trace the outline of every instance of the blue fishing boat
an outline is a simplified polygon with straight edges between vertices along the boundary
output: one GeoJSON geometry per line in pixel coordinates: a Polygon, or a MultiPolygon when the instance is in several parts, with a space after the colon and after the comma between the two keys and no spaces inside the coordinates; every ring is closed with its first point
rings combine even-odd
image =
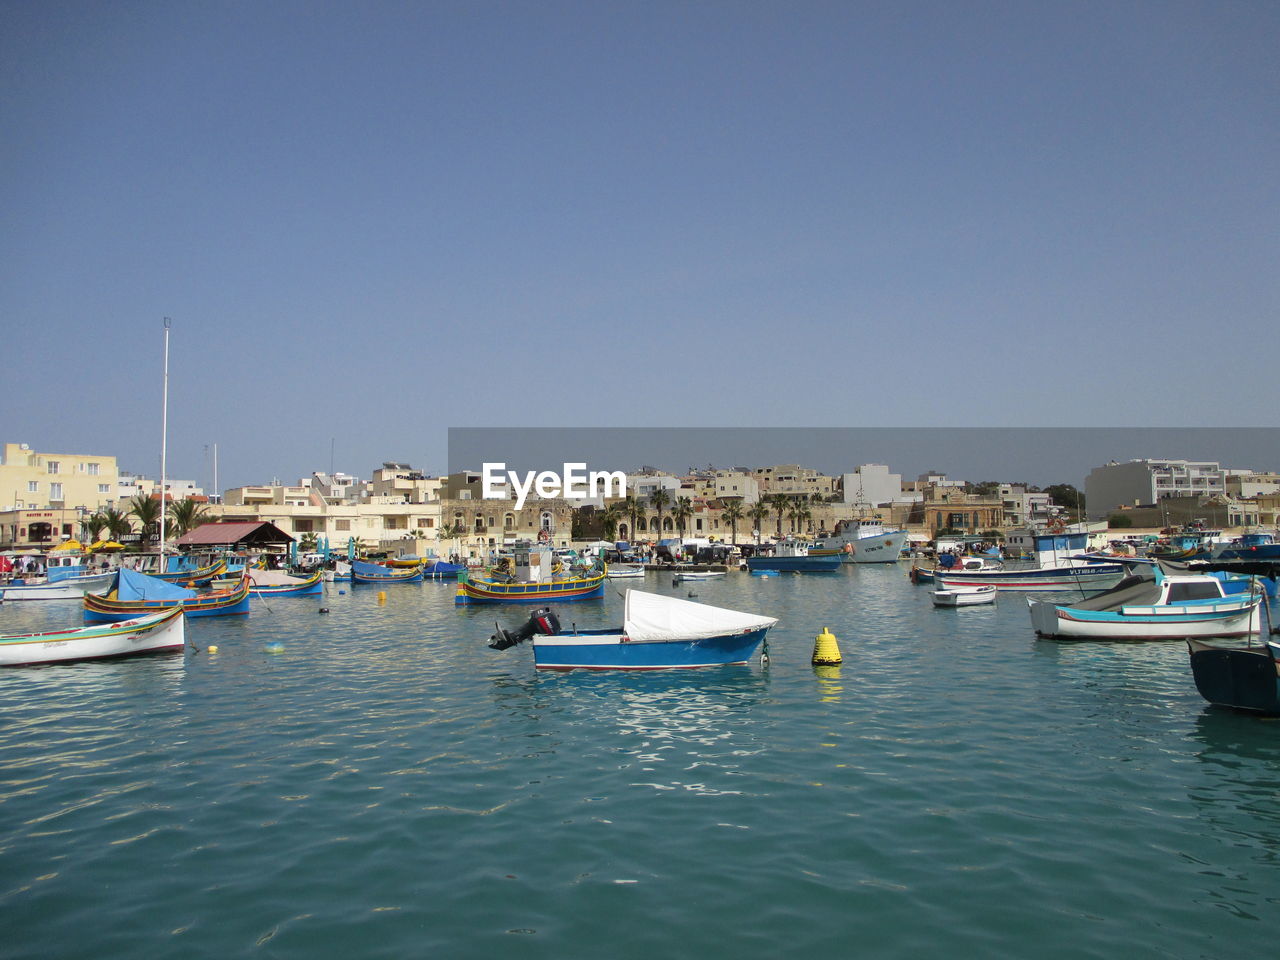
{"type": "Polygon", "coordinates": [[[353,584],[421,583],[423,579],[423,574],[420,567],[403,570],[394,570],[383,565],[354,560],[351,564],[351,575],[353,584]]]}
{"type": "Polygon", "coordinates": [[[460,573],[467,569],[464,565],[436,559],[429,559],[423,564],[423,577],[431,579],[456,579],[460,573]]]}
{"type": "Polygon", "coordinates": [[[661,670],[744,664],[750,660],[777,619],[764,617],[636,590],[626,590],[623,626],[610,629],[563,631],[556,615],[548,608],[534,611],[526,625],[513,632],[499,627],[488,643],[493,649],[502,650],[528,640],[532,647],[536,669],[661,670]]]}
{"type": "Polygon", "coordinates": [[[470,577],[464,580],[460,579],[455,597],[455,605],[491,603],[535,603],[552,601],[569,602],[597,599],[603,596],[606,576],[603,570],[595,574],[542,581],[503,580],[481,577],[470,577]]]}
{"type": "Polygon", "coordinates": [[[759,571],[796,572],[832,572],[840,570],[844,556],[838,552],[811,554],[808,544],[793,538],[786,538],[776,544],[772,555],[757,555],[747,558],[747,566],[752,573],[759,571]]]}
{"type": "Polygon", "coordinates": [[[90,593],[84,596],[84,621],[89,622],[115,622],[132,619],[179,605],[189,617],[232,615],[245,615],[249,613],[250,582],[246,576],[233,589],[201,593],[128,569],[117,570],[115,585],[104,595],[90,593]]]}

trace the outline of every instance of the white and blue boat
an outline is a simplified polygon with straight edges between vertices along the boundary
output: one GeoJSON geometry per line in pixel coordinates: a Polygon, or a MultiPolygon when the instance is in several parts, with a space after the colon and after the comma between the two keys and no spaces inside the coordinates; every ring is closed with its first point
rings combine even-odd
{"type": "Polygon", "coordinates": [[[536,610],[524,626],[512,632],[499,627],[488,643],[491,648],[501,650],[529,640],[537,669],[652,670],[695,668],[748,663],[777,619],[635,590],[626,590],[623,626],[608,629],[563,631],[556,615],[549,607],[536,610]]]}
{"type": "Polygon", "coordinates": [[[747,566],[752,573],[759,571],[794,572],[833,572],[839,570],[842,564],[842,555],[837,552],[813,554],[808,544],[794,538],[786,538],[776,543],[772,555],[757,555],[747,558],[747,566]]]}
{"type": "Polygon", "coordinates": [[[997,569],[979,570],[944,570],[939,567],[932,571],[935,582],[944,587],[991,585],[1003,590],[1024,591],[1060,591],[1065,590],[1100,591],[1115,585],[1125,576],[1125,566],[1120,563],[1099,562],[1078,556],[1086,546],[1087,534],[1082,532],[1057,532],[1032,535],[1036,559],[1028,564],[1005,564],[997,569]]]}
{"type": "Polygon", "coordinates": [[[1260,632],[1263,595],[1260,590],[1240,595],[1228,595],[1221,580],[1211,576],[1195,574],[1167,574],[1159,565],[1133,573],[1105,593],[1068,604],[1028,600],[1032,624],[1038,637],[1095,640],[1148,640],[1251,636],[1260,632]]]}
{"type": "Polygon", "coordinates": [[[810,555],[840,554],[842,563],[849,564],[893,563],[899,560],[908,544],[908,532],[903,529],[885,531],[882,520],[876,518],[861,518],[840,522],[832,534],[825,537],[811,548],[810,555]]]}

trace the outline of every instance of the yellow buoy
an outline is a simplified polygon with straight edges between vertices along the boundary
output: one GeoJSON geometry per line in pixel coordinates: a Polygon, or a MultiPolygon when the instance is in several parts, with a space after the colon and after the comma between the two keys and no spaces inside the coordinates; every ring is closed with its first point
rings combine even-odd
{"type": "Polygon", "coordinates": [[[386,595],[385,591],[380,591],[377,598],[379,603],[385,603],[386,599],[386,595]]]}
{"type": "Polygon", "coordinates": [[[815,644],[812,661],[813,665],[837,665],[842,663],[842,657],[838,646],[836,637],[824,626],[823,630],[815,639],[815,644]]]}
{"type": "Polygon", "coordinates": [[[218,652],[218,645],[212,645],[207,648],[207,653],[213,654],[218,652]]]}

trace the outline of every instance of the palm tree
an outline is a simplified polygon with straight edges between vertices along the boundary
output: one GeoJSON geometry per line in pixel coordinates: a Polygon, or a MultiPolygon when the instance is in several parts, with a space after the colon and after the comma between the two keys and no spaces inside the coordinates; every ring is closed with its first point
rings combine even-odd
{"type": "Polygon", "coordinates": [[[767,518],[771,509],[769,502],[762,498],[752,505],[747,511],[747,515],[754,521],[755,525],[756,542],[758,547],[760,542],[763,523],[767,518]]]}
{"type": "Polygon", "coordinates": [[[86,546],[100,540],[102,530],[106,527],[106,520],[102,513],[95,513],[84,518],[80,523],[80,534],[86,546]]]}
{"type": "Polygon", "coordinates": [[[129,506],[128,513],[139,522],[140,549],[145,550],[151,539],[153,532],[158,526],[161,507],[161,501],[145,494],[139,493],[128,501],[129,506]]]}
{"type": "Polygon", "coordinates": [[[604,540],[615,540],[619,520],[625,516],[624,507],[621,503],[615,503],[607,506],[600,514],[600,525],[604,540]]]}
{"type": "Polygon", "coordinates": [[[445,523],[439,530],[439,540],[449,540],[454,542],[454,546],[453,555],[461,552],[456,540],[466,534],[466,526],[460,522],[445,523]]]}
{"type": "Polygon", "coordinates": [[[132,531],[132,525],[128,515],[109,506],[101,513],[108,536],[114,541],[121,542],[125,536],[132,531]]]}
{"type": "Polygon", "coordinates": [[[782,536],[782,521],[790,505],[791,501],[787,495],[778,493],[780,494],[774,494],[767,498],[770,502],[773,510],[777,512],[777,535],[780,540],[782,536]]]}
{"type": "Polygon", "coordinates": [[[649,501],[657,513],[657,521],[659,536],[655,540],[660,538],[662,527],[662,509],[672,501],[664,488],[659,487],[650,494],[649,501]]]}
{"type": "Polygon", "coordinates": [[[795,500],[788,508],[788,517],[792,524],[792,533],[801,532],[803,524],[812,518],[812,513],[805,500],[795,500]]]}
{"type": "Polygon", "coordinates": [[[623,513],[630,517],[631,525],[631,534],[632,540],[636,540],[637,524],[638,517],[643,517],[644,511],[643,505],[639,499],[632,495],[627,495],[623,501],[618,505],[623,513]]]}
{"type": "Polygon", "coordinates": [[[671,513],[683,540],[687,522],[692,516],[694,512],[691,499],[687,497],[679,497],[671,513]]]}
{"type": "Polygon", "coordinates": [[[184,499],[170,502],[168,509],[168,517],[173,525],[174,536],[179,537],[187,533],[211,519],[207,512],[205,505],[191,499],[184,499]]]}
{"type": "Polygon", "coordinates": [[[742,506],[739,501],[730,501],[723,508],[721,512],[721,519],[729,523],[731,527],[732,535],[732,544],[736,546],[736,523],[743,518],[744,514],[742,506]]]}

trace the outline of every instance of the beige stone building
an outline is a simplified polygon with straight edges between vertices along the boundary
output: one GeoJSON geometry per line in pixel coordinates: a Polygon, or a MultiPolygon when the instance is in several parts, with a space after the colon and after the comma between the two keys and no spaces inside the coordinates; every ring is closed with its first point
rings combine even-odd
{"type": "Polygon", "coordinates": [[[114,503],[117,496],[118,467],[115,456],[76,454],[58,454],[35,452],[27,444],[5,443],[3,450],[3,459],[0,463],[0,511],[17,511],[36,508],[58,510],[65,509],[94,511],[114,503]]]}

